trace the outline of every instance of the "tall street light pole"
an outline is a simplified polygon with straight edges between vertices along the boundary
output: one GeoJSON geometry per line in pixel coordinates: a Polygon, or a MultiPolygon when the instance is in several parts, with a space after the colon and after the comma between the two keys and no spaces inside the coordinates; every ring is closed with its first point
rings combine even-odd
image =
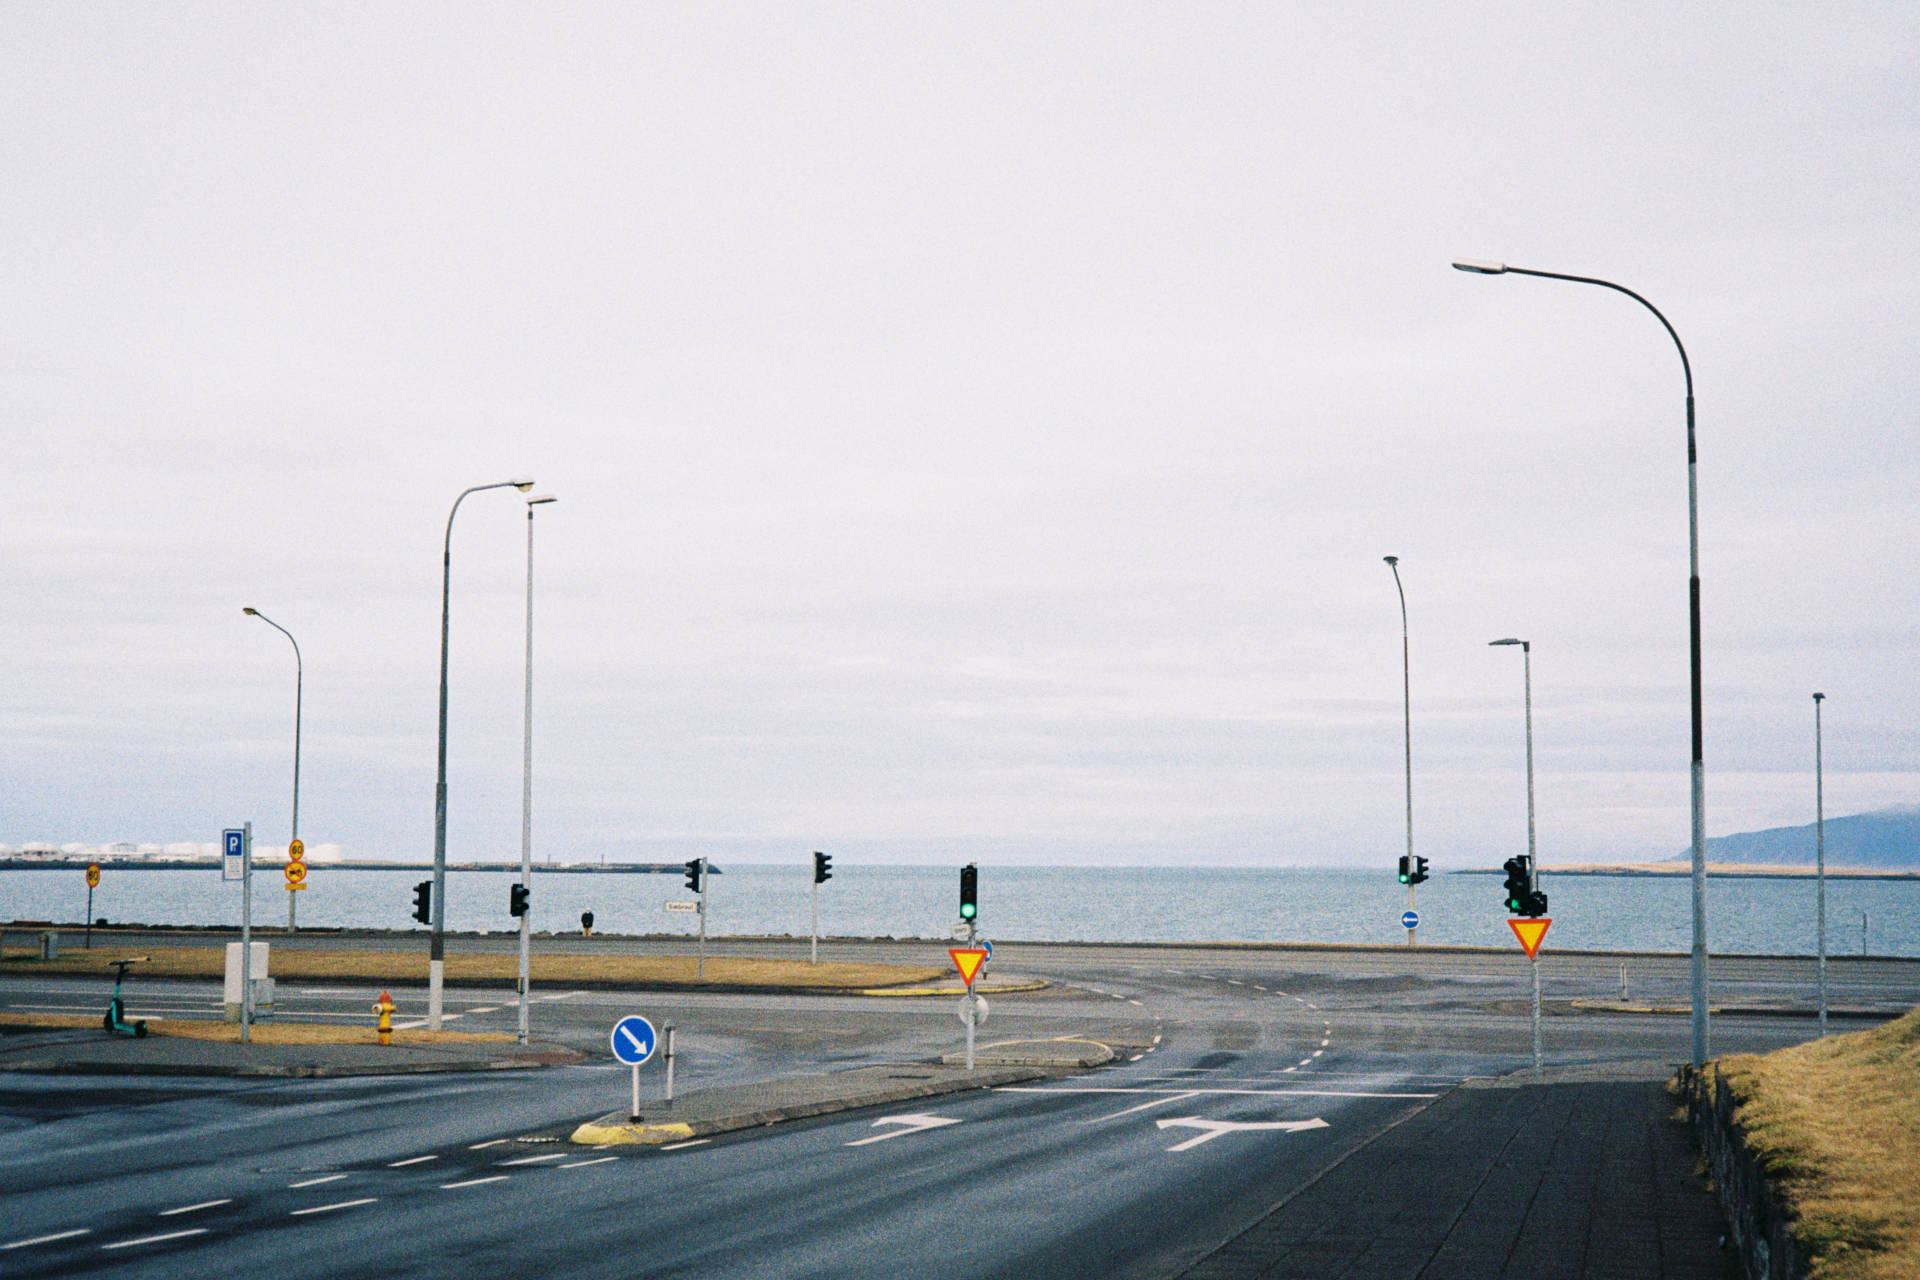
{"type": "Polygon", "coordinates": [[[1460,260],[1451,264],[1458,270],[1486,275],[1515,274],[1594,285],[1612,290],[1636,300],[1656,317],[1674,342],[1682,362],[1685,390],[1690,563],[1689,610],[1691,701],[1692,921],[1691,991],[1692,1011],[1692,1060],[1696,1069],[1704,1065],[1710,1049],[1707,979],[1704,842],[1705,838],[1699,561],[1698,543],[1697,462],[1694,394],[1689,361],[1676,331],[1657,308],[1639,293],[1602,279],[1513,267],[1499,262],[1460,260]]]}
{"type": "Polygon", "coordinates": [[[1826,695],[1816,691],[1812,694],[1816,715],[1816,891],[1818,978],[1818,1032],[1823,1038],[1827,1031],[1827,1001],[1826,892],[1825,888],[1823,775],[1821,729],[1821,705],[1826,695]]]}
{"type": "MultiPolygon", "coordinates": [[[[299,839],[298,817],[303,686],[303,663],[298,645],[292,634],[253,607],[242,607],[245,615],[259,618],[288,638],[296,655],[296,721],[294,742],[292,815],[289,848],[299,839]]],[[[297,892],[291,882],[288,887],[288,931],[295,932],[297,892]]]]}
{"type": "MultiPolygon", "coordinates": [[[[1535,811],[1533,765],[1533,743],[1531,730],[1530,641],[1514,638],[1504,638],[1489,642],[1490,646],[1520,646],[1523,653],[1523,667],[1525,718],[1527,819],[1529,893],[1537,893],[1539,876],[1535,842],[1535,811]]],[[[1542,1069],[1540,1013],[1541,996],[1537,951],[1530,959],[1533,1011],[1533,1056],[1536,1073],[1542,1069]]]]}
{"type": "Polygon", "coordinates": [[[519,976],[518,1039],[523,1044],[529,1040],[530,937],[531,924],[530,883],[532,864],[531,843],[533,648],[533,535],[535,506],[555,502],[555,495],[543,494],[527,498],[527,537],[525,675],[523,737],[523,799],[520,884],[524,892],[519,932],[519,976]]]}
{"type": "Polygon", "coordinates": [[[443,1006],[446,848],[448,680],[451,529],[460,505],[469,494],[485,490],[511,487],[525,493],[535,484],[529,477],[471,487],[461,492],[449,510],[443,550],[443,585],[438,720],[438,741],[432,915],[429,974],[429,1029],[441,1030],[443,1006]]]}
{"type": "MultiPolygon", "coordinates": [[[[1387,556],[1383,559],[1392,571],[1399,597],[1403,626],[1403,690],[1406,799],[1406,831],[1407,867],[1410,873],[1416,866],[1413,855],[1413,802],[1410,735],[1410,654],[1405,596],[1397,568],[1398,556],[1387,556]]],[[[1407,891],[1407,910],[1412,914],[1415,906],[1415,884],[1409,879],[1407,891]]],[[[1416,924],[1406,928],[1407,946],[1416,946],[1417,928],[1416,924]]]]}

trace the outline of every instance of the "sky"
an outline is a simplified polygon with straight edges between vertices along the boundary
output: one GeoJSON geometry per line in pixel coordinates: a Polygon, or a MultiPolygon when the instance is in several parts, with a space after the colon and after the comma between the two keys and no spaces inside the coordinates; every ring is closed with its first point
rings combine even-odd
{"type": "MultiPolygon", "coordinates": [[[[534,515],[535,856],[561,859],[912,862],[1390,866],[1406,842],[1399,567],[1409,622],[1414,844],[1437,867],[1490,864],[1525,848],[1524,670],[1506,635],[1529,639],[1541,861],[1665,858],[1688,845],[1687,503],[1682,365],[1655,317],[1609,289],[1449,269],[1463,256],[1617,281],[1658,305],[1686,344],[1697,392],[1709,835],[1812,820],[1814,690],[1822,690],[1827,813],[1920,801],[1920,552],[1912,535],[1920,480],[1920,9],[1902,4],[1243,5],[10,4],[0,9],[0,424],[10,484],[0,521],[0,843],[212,840],[240,821],[281,842],[291,817],[294,651],[244,605],[290,630],[303,654],[300,834],[364,858],[432,855],[442,537],[461,490],[526,474],[559,500],[534,515]]],[[[453,860],[519,855],[528,516],[519,492],[470,495],[452,525],[448,851],[453,860]]]]}

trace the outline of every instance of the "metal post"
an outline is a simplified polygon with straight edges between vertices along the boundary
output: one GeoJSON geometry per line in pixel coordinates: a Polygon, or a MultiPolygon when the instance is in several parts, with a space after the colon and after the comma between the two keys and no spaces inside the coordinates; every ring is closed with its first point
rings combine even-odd
{"type": "Polygon", "coordinates": [[[675,1031],[673,1024],[667,1024],[664,1029],[665,1043],[666,1089],[666,1101],[670,1105],[673,1099],[674,1085],[675,1031]]]}
{"type": "Polygon", "coordinates": [[[243,908],[241,968],[242,972],[242,990],[240,1038],[243,1043],[249,1043],[253,1008],[253,993],[251,969],[251,900],[252,848],[251,825],[250,821],[243,825],[242,853],[243,857],[243,908]]]}
{"type": "Polygon", "coordinates": [[[91,931],[94,917],[93,910],[93,887],[90,883],[87,890],[87,904],[85,922],[85,939],[84,948],[90,950],[91,931]]]}
{"type": "Polygon", "coordinates": [[[451,530],[461,502],[472,493],[490,489],[512,487],[524,492],[533,487],[530,478],[470,487],[457,496],[447,519],[443,549],[443,585],[438,710],[436,797],[432,915],[430,939],[428,1028],[436,1031],[442,1028],[444,965],[446,843],[448,682],[451,530]]]}
{"type": "Polygon", "coordinates": [[[1489,275],[1510,273],[1600,286],[1628,296],[1651,312],[1673,340],[1682,363],[1685,389],[1689,541],[1689,632],[1691,744],[1691,815],[1692,945],[1691,954],[1692,1057],[1695,1068],[1703,1066],[1710,1052],[1705,894],[1705,825],[1697,462],[1694,393],[1688,356],[1673,326],[1653,304],[1633,290],[1603,279],[1520,268],[1497,262],[1462,260],[1452,263],[1456,270],[1489,275]]]}
{"type": "Polygon", "coordinates": [[[977,1003],[973,987],[969,984],[967,994],[965,998],[967,1007],[966,1028],[966,1071],[973,1072],[975,1065],[975,1032],[977,1020],[977,1003]]]}
{"type": "Polygon", "coordinates": [[[704,963],[706,956],[707,922],[707,905],[710,871],[707,859],[703,856],[699,859],[700,865],[699,933],[699,946],[697,966],[697,979],[704,980],[704,963]]]}
{"type": "Polygon", "coordinates": [[[530,905],[531,845],[533,646],[534,507],[555,500],[551,495],[538,495],[527,500],[527,540],[523,739],[523,797],[520,886],[528,891],[528,904],[519,921],[518,1011],[517,1022],[518,1042],[529,1042],[531,909],[530,905]]]}
{"type": "Polygon", "coordinates": [[[637,1062],[631,1065],[631,1101],[630,1120],[637,1123],[642,1119],[639,1100],[640,1090],[639,1080],[640,1066],[637,1062]]]}
{"type": "MultiPolygon", "coordinates": [[[[1406,604],[1403,589],[1397,568],[1398,556],[1386,556],[1385,561],[1392,570],[1399,598],[1403,623],[1403,689],[1406,802],[1406,835],[1407,863],[1410,873],[1415,866],[1413,851],[1413,796],[1411,766],[1410,711],[1410,654],[1406,604]]],[[[1407,908],[1410,913],[1415,910],[1415,886],[1410,879],[1407,888],[1407,908]]],[[[1417,946],[1417,925],[1407,928],[1407,946],[1417,946]]]]}
{"type": "Polygon", "coordinates": [[[818,885],[817,873],[811,885],[811,895],[810,964],[817,964],[818,922],[818,885]]]}
{"type": "Polygon", "coordinates": [[[1818,991],[1818,1032],[1823,1038],[1827,1031],[1827,994],[1826,899],[1824,871],[1824,824],[1821,704],[1826,695],[1816,691],[1813,696],[1816,714],[1816,848],[1818,991]]]}
{"type": "MultiPolygon", "coordinates": [[[[299,839],[299,797],[303,703],[303,659],[296,640],[288,630],[253,607],[243,607],[244,614],[258,618],[279,632],[289,640],[296,657],[296,718],[293,763],[293,785],[291,827],[289,846],[299,839]]],[[[296,932],[296,907],[298,892],[290,881],[288,887],[288,933],[296,932]]]]}
{"type": "Polygon", "coordinates": [[[1868,939],[1869,911],[1862,909],[1861,940],[1861,956],[1865,957],[1868,953],[1868,939]]]}
{"type": "Polygon", "coordinates": [[[1532,994],[1532,1034],[1533,1066],[1537,1077],[1542,1073],[1541,1014],[1541,983],[1537,951],[1530,959],[1532,994]]]}

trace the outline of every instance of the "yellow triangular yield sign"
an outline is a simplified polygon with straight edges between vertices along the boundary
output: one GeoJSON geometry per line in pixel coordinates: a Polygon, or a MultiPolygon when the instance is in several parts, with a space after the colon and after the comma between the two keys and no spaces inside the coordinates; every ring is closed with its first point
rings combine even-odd
{"type": "Polygon", "coordinates": [[[968,949],[949,949],[949,953],[965,984],[970,988],[973,984],[981,966],[987,958],[988,952],[983,949],[966,948],[968,949]]]}
{"type": "Polygon", "coordinates": [[[1536,958],[1541,943],[1552,922],[1550,917],[1538,918],[1509,918],[1508,923],[1530,959],[1536,958]]]}

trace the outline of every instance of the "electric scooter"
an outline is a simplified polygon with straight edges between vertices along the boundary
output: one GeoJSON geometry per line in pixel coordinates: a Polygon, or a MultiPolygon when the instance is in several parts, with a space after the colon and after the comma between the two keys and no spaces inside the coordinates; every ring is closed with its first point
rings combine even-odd
{"type": "Polygon", "coordinates": [[[148,956],[143,956],[106,962],[117,970],[114,991],[103,1019],[103,1025],[110,1033],[142,1039],[148,1034],[146,1020],[138,1019],[130,1022],[126,1019],[121,990],[126,971],[131,965],[149,960],[148,956]]]}

